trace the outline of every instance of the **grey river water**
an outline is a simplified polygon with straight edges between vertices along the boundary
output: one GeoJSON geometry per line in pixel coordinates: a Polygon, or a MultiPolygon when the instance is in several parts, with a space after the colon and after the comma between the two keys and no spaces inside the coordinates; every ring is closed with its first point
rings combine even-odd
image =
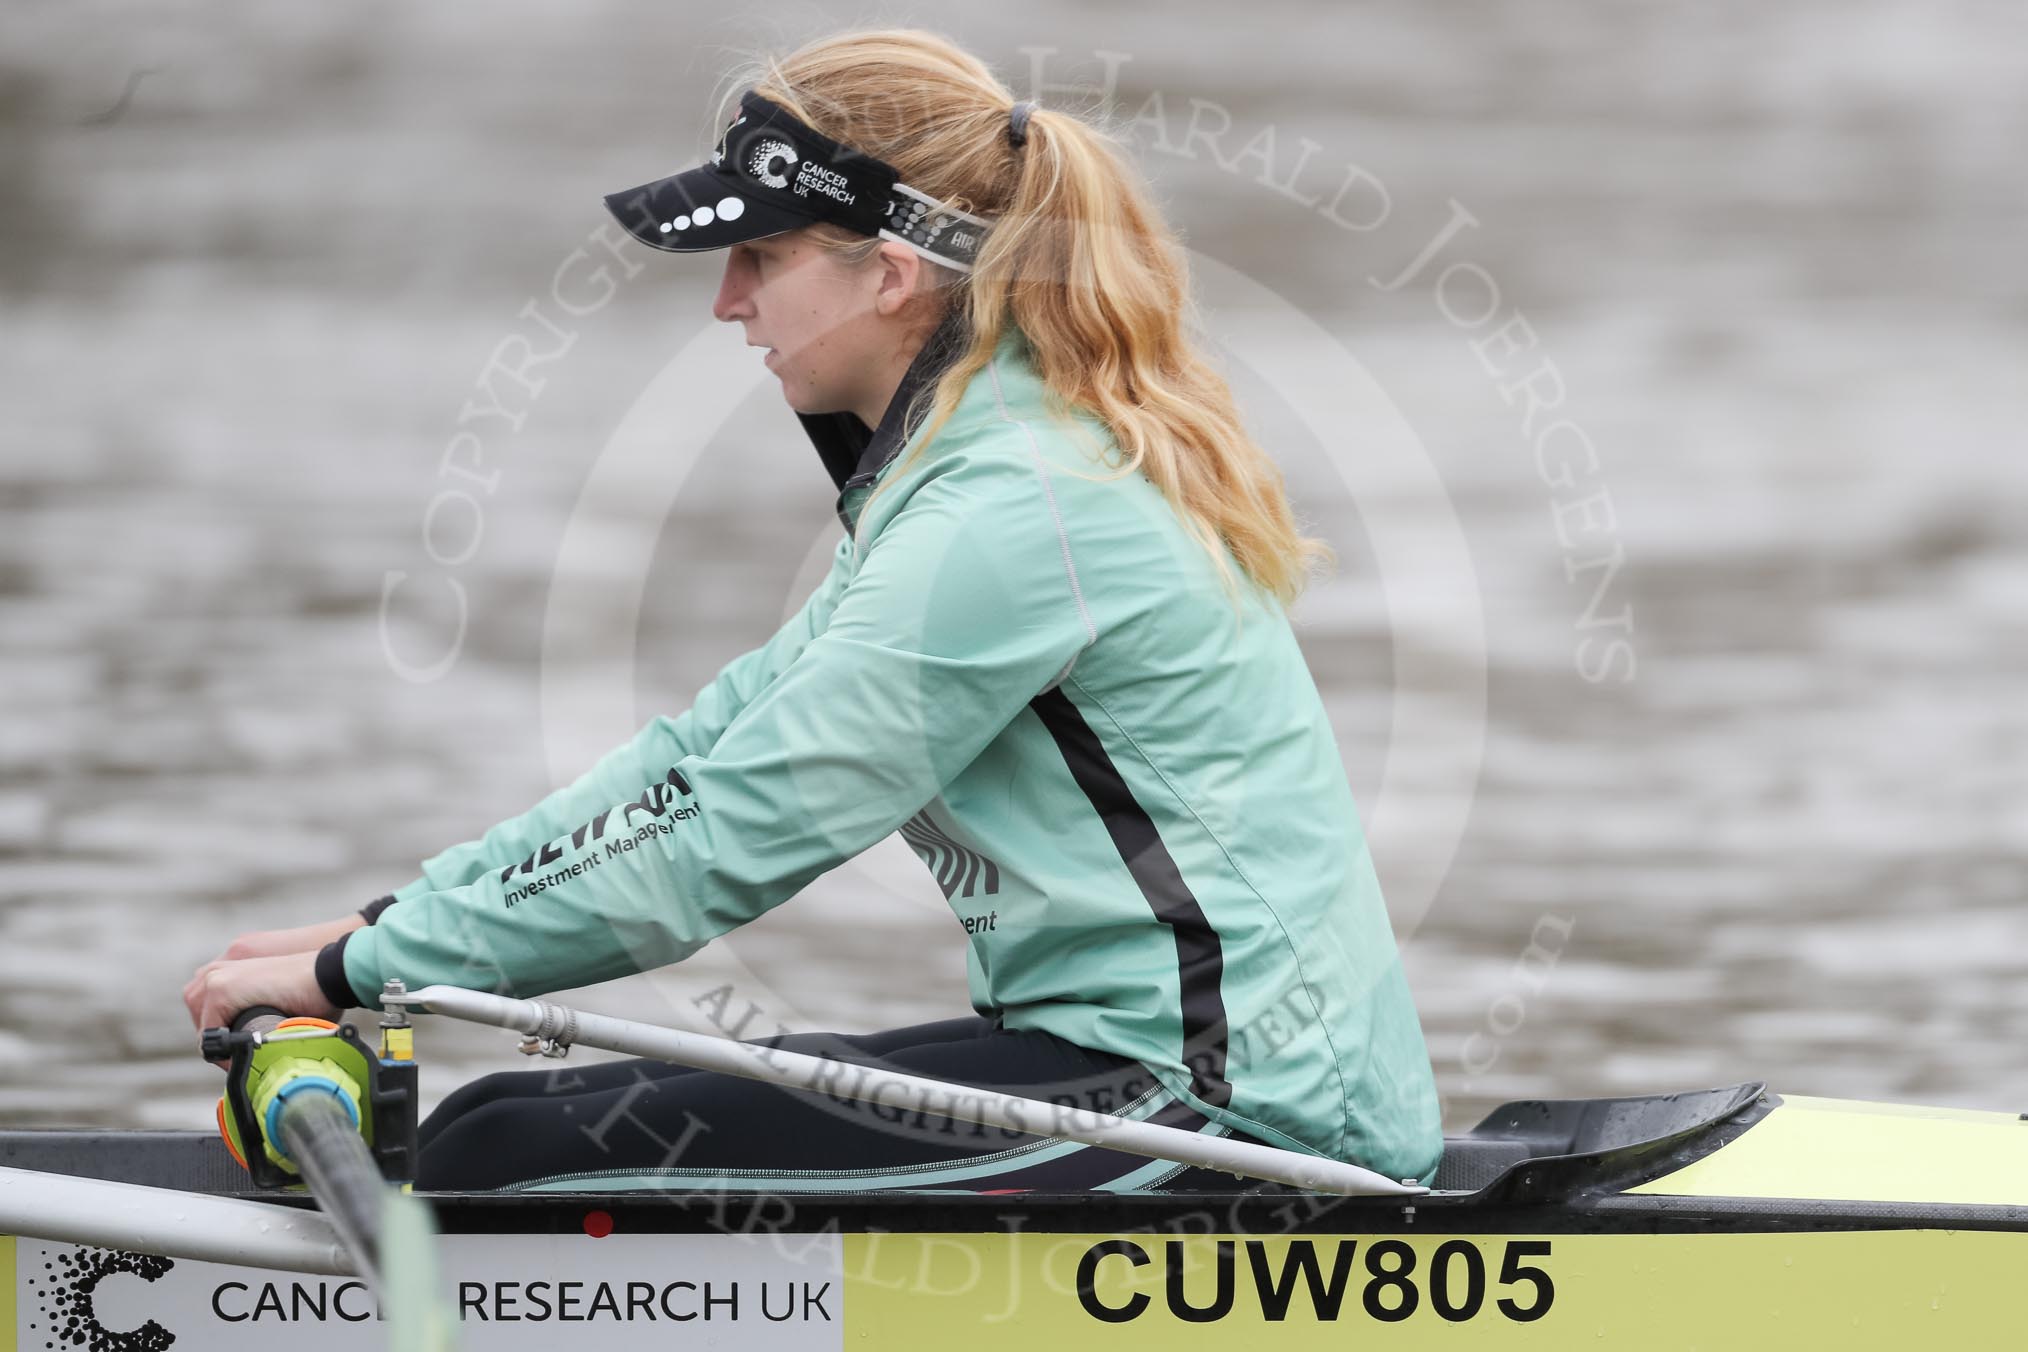
{"type": "MultiPolygon", "coordinates": [[[[1341,556],[1295,613],[1380,859],[1453,1127],[1506,1097],[1666,1090],[1760,1078],[1791,1092],[2028,1110],[2028,170],[2028,11],[2004,0],[1412,3],[1081,6],[1054,0],[994,15],[893,2],[883,16],[940,23],[1059,107],[1116,72],[1113,107],[1200,265],[1205,323],[1309,523],[1341,556]],[[1526,404],[1553,391],[1569,430],[1548,441],[1526,404]],[[1389,289],[1448,228],[1439,258],[1389,289]]],[[[828,481],[774,393],[700,373],[742,368],[736,333],[707,331],[714,262],[603,251],[601,194],[695,162],[727,55],[826,26],[814,3],[764,23],[691,4],[14,4],[0,15],[0,1124],[204,1125],[214,1092],[176,992],[238,930],[329,918],[411,878],[417,860],[526,806],[774,629],[834,538],[828,481]],[[672,395],[710,405],[715,429],[694,459],[621,434],[638,399],[651,421],[672,395]],[[551,357],[518,382],[487,366],[520,344],[551,357]]],[[[892,839],[686,965],[584,995],[595,1007],[690,1022],[718,986],[793,1027],[874,1028],[963,1010],[962,935],[915,857],[892,839]]],[[[505,1035],[431,1027],[422,1040],[432,1100],[469,1073],[519,1064],[505,1035]]]]}

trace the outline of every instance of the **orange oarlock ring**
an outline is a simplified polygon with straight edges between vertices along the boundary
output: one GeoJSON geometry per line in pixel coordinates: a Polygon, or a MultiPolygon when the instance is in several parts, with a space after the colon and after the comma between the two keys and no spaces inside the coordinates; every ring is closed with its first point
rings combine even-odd
{"type": "Polygon", "coordinates": [[[222,1097],[217,1104],[216,1115],[219,1132],[231,1155],[243,1170],[248,1168],[246,1160],[227,1125],[227,1101],[222,1097]]]}

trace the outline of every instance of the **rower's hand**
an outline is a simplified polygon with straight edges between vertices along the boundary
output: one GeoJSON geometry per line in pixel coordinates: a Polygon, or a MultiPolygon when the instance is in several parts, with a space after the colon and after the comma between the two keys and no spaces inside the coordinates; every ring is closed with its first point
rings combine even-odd
{"type": "Polygon", "coordinates": [[[356,911],[338,920],[286,929],[255,931],[242,934],[233,939],[220,956],[222,960],[237,960],[306,952],[314,953],[366,923],[363,916],[356,911]]]}
{"type": "Polygon", "coordinates": [[[335,1020],[340,1013],[327,1002],[315,977],[315,953],[295,953],[238,960],[217,959],[200,968],[185,989],[185,1003],[197,1030],[229,1025],[233,1017],[243,1010],[265,1004],[295,1015],[311,1015],[335,1020]]]}
{"type": "MultiPolygon", "coordinates": [[[[219,957],[199,968],[183,989],[183,998],[194,1020],[203,1000],[202,986],[209,972],[225,963],[290,954],[316,954],[326,946],[365,924],[363,916],[355,911],[338,920],[287,929],[249,932],[236,937],[219,957]]],[[[198,1024],[200,1028],[223,1025],[198,1024]]]]}

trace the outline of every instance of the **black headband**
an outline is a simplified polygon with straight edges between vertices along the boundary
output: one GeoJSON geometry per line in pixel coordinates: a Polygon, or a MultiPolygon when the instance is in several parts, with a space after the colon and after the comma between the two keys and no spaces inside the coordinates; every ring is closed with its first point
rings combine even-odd
{"type": "Polygon", "coordinates": [[[701,252],[778,234],[822,220],[863,235],[897,240],[937,263],[969,272],[982,244],[988,223],[899,182],[897,172],[884,162],[827,138],[773,102],[751,91],[742,96],[739,117],[727,128],[706,165],[605,197],[606,205],[637,239],[654,247],[677,252],[701,252]]]}

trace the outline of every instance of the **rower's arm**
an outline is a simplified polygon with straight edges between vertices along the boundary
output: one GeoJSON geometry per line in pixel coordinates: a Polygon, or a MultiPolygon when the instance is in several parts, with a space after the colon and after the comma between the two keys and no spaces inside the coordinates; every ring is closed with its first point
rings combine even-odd
{"type": "Polygon", "coordinates": [[[841,539],[829,573],[804,604],[767,643],[732,660],[698,694],[688,710],[675,717],[658,716],[573,782],[556,790],[525,812],[501,822],[476,839],[455,845],[423,862],[419,877],[391,895],[396,902],[470,884],[485,872],[518,863],[604,808],[636,795],[687,756],[706,754],[747,705],[786,668],[828,621],[847,577],[851,542],[841,539]]]}
{"type": "Polygon", "coordinates": [[[971,761],[1033,698],[1058,682],[1094,634],[1069,572],[1067,547],[1030,457],[973,454],[919,486],[869,547],[824,629],[742,709],[713,745],[627,787],[648,789],[631,802],[619,793],[522,864],[484,874],[471,883],[414,896],[347,940],[343,972],[362,1002],[396,976],[413,988],[439,983],[527,996],[594,982],[674,962],[792,896],[814,878],[890,834],[971,761]]]}

